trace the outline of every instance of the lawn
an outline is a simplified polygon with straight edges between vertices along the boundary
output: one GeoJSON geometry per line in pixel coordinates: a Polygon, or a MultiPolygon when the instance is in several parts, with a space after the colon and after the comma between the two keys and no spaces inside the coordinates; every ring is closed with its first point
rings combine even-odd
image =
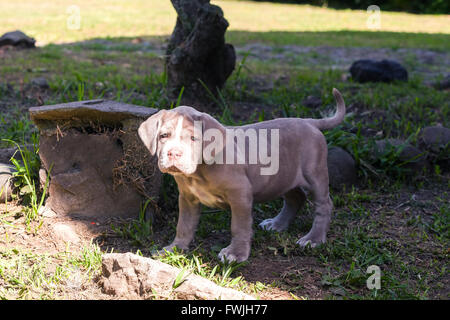
{"type": "MultiPolygon", "coordinates": [[[[265,299],[449,299],[450,285],[448,270],[450,207],[450,176],[448,168],[441,162],[448,154],[432,160],[430,172],[414,175],[404,170],[396,152],[385,153],[377,158],[372,157],[371,146],[381,138],[399,138],[418,146],[418,134],[423,127],[434,125],[450,126],[450,94],[448,90],[438,90],[430,85],[450,72],[449,41],[450,25],[448,16],[382,12],[381,31],[366,30],[366,11],[338,10],[301,5],[274,4],[243,1],[213,1],[222,7],[230,24],[228,40],[235,45],[238,56],[238,67],[222,90],[223,100],[214,116],[226,124],[240,124],[278,117],[322,117],[335,109],[331,91],[334,86],[342,92],[348,108],[348,116],[342,125],[325,133],[329,146],[339,146],[348,151],[357,162],[359,184],[353,189],[332,190],[331,194],[335,209],[327,244],[315,249],[300,250],[295,242],[311,227],[313,211],[309,203],[286,232],[276,233],[260,230],[256,224],[275,215],[282,205],[280,200],[254,206],[254,238],[251,255],[247,263],[231,267],[220,263],[216,255],[230,240],[230,212],[204,208],[192,252],[185,254],[174,254],[163,259],[167,263],[189,269],[222,285],[235,288],[265,299]],[[397,59],[408,68],[410,79],[407,83],[359,84],[348,78],[348,67],[353,60],[366,56],[397,59]],[[366,269],[371,265],[379,266],[382,273],[380,290],[368,290],[366,269]],[[310,95],[321,99],[322,104],[314,109],[302,102],[310,95]]],[[[67,29],[68,5],[65,1],[34,1],[0,2],[0,10],[9,14],[0,21],[0,33],[20,29],[36,38],[40,47],[36,50],[0,51],[0,136],[20,143],[27,142],[37,148],[39,137],[27,114],[27,107],[98,98],[103,98],[156,108],[169,108],[172,102],[166,97],[163,59],[165,40],[174,27],[175,15],[169,1],[77,1],[81,16],[81,29],[67,29]],[[30,83],[37,76],[46,78],[50,88],[37,88],[30,83]]],[[[135,220],[63,221],[75,226],[80,236],[80,244],[69,244],[53,237],[52,226],[63,218],[32,217],[31,192],[25,189],[10,202],[0,204],[0,299],[112,299],[101,291],[97,280],[101,271],[100,256],[106,252],[137,252],[147,257],[173,239],[177,218],[177,189],[172,177],[165,176],[159,204],[163,214],[152,223],[137,215],[135,220]]],[[[35,150],[31,147],[29,152],[32,175],[36,177],[39,166],[35,150]]],[[[2,141],[0,148],[10,144],[2,141]]]]}
{"type": "MultiPolygon", "coordinates": [[[[380,29],[373,31],[369,30],[366,23],[370,14],[361,10],[339,10],[303,5],[260,3],[248,1],[211,1],[223,8],[225,16],[230,23],[228,39],[232,43],[241,44],[251,41],[262,41],[274,44],[330,45],[340,46],[413,47],[449,48],[450,18],[446,15],[422,15],[381,11],[381,20],[380,29]]],[[[170,1],[144,0],[120,1],[121,0],[79,1],[73,4],[62,1],[50,1],[27,0],[18,2],[0,1],[0,12],[9,12],[0,22],[0,33],[15,29],[20,29],[36,38],[40,46],[50,43],[65,43],[105,37],[166,36],[172,32],[176,16],[170,1]],[[79,29],[75,26],[79,15],[79,29]]]]}

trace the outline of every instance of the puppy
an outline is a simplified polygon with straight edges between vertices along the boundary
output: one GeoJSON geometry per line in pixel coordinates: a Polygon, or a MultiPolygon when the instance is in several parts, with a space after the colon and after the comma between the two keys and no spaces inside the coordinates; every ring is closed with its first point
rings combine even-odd
{"type": "Polygon", "coordinates": [[[191,107],[182,106],[169,110],[161,110],[141,124],[138,130],[139,136],[152,155],[157,154],[159,170],[174,176],[179,190],[179,217],[174,241],[164,249],[169,251],[176,247],[187,250],[193,238],[199,220],[202,204],[211,207],[231,209],[231,243],[219,253],[219,259],[239,262],[247,260],[250,253],[252,233],[252,206],[254,202],[263,202],[283,197],[284,205],[280,212],[273,218],[265,220],[259,225],[266,230],[284,231],[306,201],[305,190],[311,194],[315,212],[315,216],[311,230],[296,242],[303,247],[309,244],[313,247],[326,242],[326,235],[331,221],[332,203],[329,194],[329,183],[327,163],[327,143],[320,130],[330,129],[340,124],[345,117],[345,104],[341,94],[336,88],[332,90],[337,103],[337,111],[333,117],[318,119],[281,118],[238,127],[225,127],[208,114],[200,112],[191,107]]]}

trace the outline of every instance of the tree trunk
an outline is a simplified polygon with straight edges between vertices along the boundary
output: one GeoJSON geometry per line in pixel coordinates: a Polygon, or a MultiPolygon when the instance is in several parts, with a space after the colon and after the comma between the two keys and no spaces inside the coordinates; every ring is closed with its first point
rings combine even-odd
{"type": "Polygon", "coordinates": [[[220,7],[210,4],[208,0],[170,0],[178,15],[175,28],[170,39],[166,54],[166,66],[169,95],[171,99],[177,99],[183,86],[182,104],[190,104],[202,109],[213,101],[208,90],[217,97],[217,90],[222,88],[226,80],[235,68],[236,56],[234,48],[231,44],[225,44],[225,32],[229,25],[220,7]]]}

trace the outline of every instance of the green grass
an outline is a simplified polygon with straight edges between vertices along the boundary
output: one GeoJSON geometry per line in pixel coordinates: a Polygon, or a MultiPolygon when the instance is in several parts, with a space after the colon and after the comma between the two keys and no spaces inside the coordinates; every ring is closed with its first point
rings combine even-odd
{"type": "Polygon", "coordinates": [[[43,204],[46,196],[49,180],[48,176],[41,191],[38,183],[39,179],[38,174],[40,167],[40,160],[38,154],[38,147],[37,138],[34,134],[32,138],[34,141],[32,150],[29,150],[26,145],[20,146],[17,142],[3,138],[3,142],[9,143],[17,148],[17,153],[21,155],[10,159],[10,162],[14,165],[16,170],[13,174],[14,180],[14,187],[17,188],[19,195],[26,207],[24,212],[26,217],[26,224],[29,225],[31,221],[38,219],[39,215],[39,211],[43,204]]]}
{"type": "Polygon", "coordinates": [[[77,254],[69,252],[59,252],[54,254],[40,253],[36,253],[19,248],[6,249],[0,248],[0,300],[19,299],[41,299],[45,300],[52,299],[65,299],[76,296],[81,287],[92,280],[101,270],[101,252],[98,246],[92,244],[85,247],[77,254]]]}
{"type": "Polygon", "coordinates": [[[241,276],[232,278],[230,275],[246,263],[235,264],[237,263],[225,264],[222,263],[213,265],[210,263],[205,263],[201,254],[197,254],[193,251],[189,255],[181,254],[176,251],[173,252],[166,252],[165,255],[158,257],[159,260],[181,269],[180,273],[175,280],[173,285],[173,289],[180,286],[186,276],[192,273],[203,277],[212,281],[220,286],[233,288],[254,293],[257,293],[261,286],[259,285],[247,283],[243,281],[241,276]]]}
{"type": "MultiPolygon", "coordinates": [[[[249,41],[265,42],[273,44],[325,45],[344,46],[405,47],[420,47],[449,49],[448,35],[450,30],[447,15],[421,15],[381,11],[381,29],[376,31],[368,30],[366,23],[369,14],[361,10],[339,10],[302,5],[279,4],[247,1],[212,1],[221,6],[230,25],[227,40],[235,44],[243,44],[249,41]]],[[[46,1],[28,0],[17,3],[0,2],[0,11],[9,13],[0,22],[0,33],[16,29],[20,29],[36,38],[39,46],[51,43],[75,42],[93,38],[146,36],[153,37],[167,36],[172,32],[175,22],[175,12],[169,1],[145,0],[122,1],[116,0],[108,1],[104,0],[92,2],[85,0],[74,3],[80,9],[80,29],[69,29],[73,14],[68,8],[72,5],[63,1],[46,1]]]]}
{"type": "Polygon", "coordinates": [[[111,225],[111,229],[117,234],[121,237],[131,240],[131,244],[138,246],[149,246],[153,245],[152,240],[153,234],[152,219],[145,219],[145,212],[150,200],[147,200],[141,209],[139,213],[138,219],[134,220],[129,223],[119,226],[111,225]]]}

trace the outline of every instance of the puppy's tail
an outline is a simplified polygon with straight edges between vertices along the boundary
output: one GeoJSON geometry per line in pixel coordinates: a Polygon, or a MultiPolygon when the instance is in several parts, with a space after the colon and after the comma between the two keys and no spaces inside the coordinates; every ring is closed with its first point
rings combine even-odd
{"type": "Polygon", "coordinates": [[[308,119],[309,122],[316,127],[321,130],[331,129],[335,127],[340,124],[343,120],[346,112],[346,108],[344,100],[340,92],[335,88],[334,87],[332,91],[337,103],[337,110],[334,116],[328,118],[318,119],[308,119]]]}

